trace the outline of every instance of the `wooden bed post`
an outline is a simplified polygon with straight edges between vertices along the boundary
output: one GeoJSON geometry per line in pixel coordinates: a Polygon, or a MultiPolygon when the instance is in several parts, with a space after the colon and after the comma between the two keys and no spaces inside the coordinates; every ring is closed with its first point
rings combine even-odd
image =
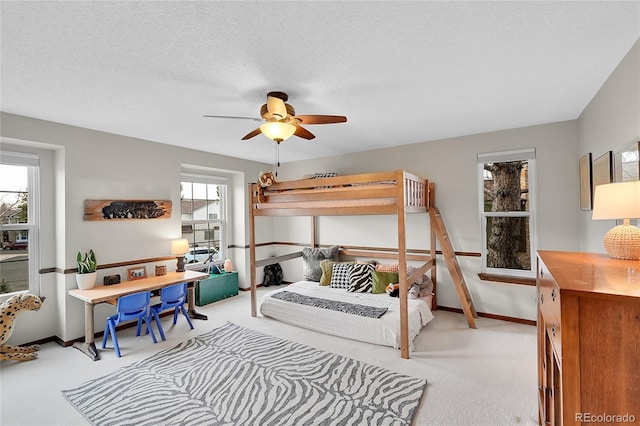
{"type": "MultiPolygon", "coordinates": [[[[437,293],[436,284],[437,280],[436,269],[436,256],[437,252],[436,247],[436,234],[434,225],[430,219],[430,254],[432,261],[432,265],[430,269],[430,277],[433,284],[434,292],[433,291],[432,305],[431,310],[437,310],[437,293]]],[[[427,191],[428,209],[435,206],[435,184],[429,181],[426,189],[427,191]]]]}
{"type": "Polygon", "coordinates": [[[399,270],[400,292],[399,296],[400,300],[400,336],[401,358],[409,359],[408,311],[407,255],[406,250],[406,219],[405,206],[406,202],[405,179],[405,171],[398,171],[397,184],[398,191],[396,200],[397,204],[398,236],[398,250],[399,270]]]}
{"type": "Polygon", "coordinates": [[[257,317],[256,296],[256,258],[255,235],[255,220],[253,200],[254,192],[253,184],[250,184],[249,189],[249,223],[250,245],[250,278],[251,300],[251,317],[257,317]]]}
{"type": "Polygon", "coordinates": [[[311,216],[311,241],[310,245],[313,249],[317,247],[317,232],[316,234],[317,227],[317,223],[316,216],[311,216]]]}

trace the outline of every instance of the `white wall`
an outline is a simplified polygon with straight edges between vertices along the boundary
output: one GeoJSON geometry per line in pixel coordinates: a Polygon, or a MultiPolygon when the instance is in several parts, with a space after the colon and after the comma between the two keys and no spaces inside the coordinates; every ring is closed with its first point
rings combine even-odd
{"type": "MultiPolygon", "coordinates": [[[[297,179],[308,173],[334,171],[341,175],[347,174],[402,169],[422,176],[436,183],[436,203],[442,214],[456,252],[481,252],[481,239],[478,207],[477,154],[525,148],[536,148],[538,201],[537,222],[538,248],[575,251],[579,245],[579,227],[575,217],[578,210],[578,169],[577,165],[578,141],[577,122],[569,121],[389,148],[315,160],[286,163],[281,170],[282,179],[297,179]]],[[[478,311],[532,320],[536,320],[535,287],[482,281],[476,275],[481,271],[479,258],[467,257],[461,259],[461,265],[478,311]]],[[[392,216],[363,216],[359,217],[326,217],[319,220],[319,243],[387,247],[397,247],[396,218],[392,216]]],[[[417,249],[429,249],[428,215],[408,215],[407,247],[417,249]]],[[[290,223],[285,220],[273,221],[278,241],[308,242],[309,225],[307,221],[290,223]]],[[[450,307],[460,307],[445,264],[439,259],[438,304],[450,307]]]]}
{"type": "MultiPolygon", "coordinates": [[[[579,156],[591,152],[594,159],[609,151],[618,152],[636,142],[640,141],[640,38],[584,110],[579,119],[579,135],[580,139],[579,156]]],[[[606,232],[615,225],[614,221],[591,221],[591,211],[580,211],[579,216],[581,227],[581,243],[580,247],[582,251],[604,253],[603,239],[606,232]]]]}
{"type": "MultiPolygon", "coordinates": [[[[42,235],[46,242],[43,246],[40,268],[57,268],[58,273],[40,274],[42,294],[48,297],[44,309],[36,313],[24,313],[25,317],[34,320],[18,320],[11,342],[16,344],[57,335],[61,339],[67,341],[84,336],[84,314],[82,302],[67,295],[67,291],[76,287],[74,275],[61,272],[76,267],[75,257],[78,250],[87,251],[92,248],[96,253],[99,265],[142,259],[170,256],[170,240],[180,236],[180,173],[182,165],[186,165],[226,171],[230,178],[233,221],[230,234],[229,244],[240,247],[242,251],[230,250],[230,256],[239,255],[234,261],[242,282],[246,280],[247,272],[243,253],[248,237],[246,185],[257,178],[259,171],[265,169],[265,164],[100,132],[3,113],[1,117],[1,135],[4,140],[11,139],[11,145],[4,143],[1,149],[31,151],[35,141],[41,149],[49,149],[51,159],[43,191],[55,192],[54,201],[42,205],[43,214],[42,235]],[[172,200],[172,218],[143,221],[105,222],[83,220],[83,204],[85,199],[111,199],[133,199],[172,200]]],[[[112,312],[113,307],[99,305],[96,309],[95,322],[96,330],[103,330],[106,315],[112,312]]],[[[118,273],[126,277],[126,267],[98,271],[98,282],[106,275],[118,273]]],[[[171,270],[175,269],[175,261],[161,262],[171,270]]],[[[155,264],[147,264],[147,271],[152,273],[155,264]]]]}

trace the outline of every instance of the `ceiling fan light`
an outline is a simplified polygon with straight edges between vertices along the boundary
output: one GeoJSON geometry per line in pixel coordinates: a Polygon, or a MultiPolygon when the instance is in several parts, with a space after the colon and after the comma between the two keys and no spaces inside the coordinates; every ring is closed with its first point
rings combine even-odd
{"type": "Polygon", "coordinates": [[[272,122],[267,122],[260,125],[260,129],[265,136],[272,140],[277,142],[281,142],[293,136],[296,130],[295,126],[289,123],[278,121],[270,121],[272,122]]]}

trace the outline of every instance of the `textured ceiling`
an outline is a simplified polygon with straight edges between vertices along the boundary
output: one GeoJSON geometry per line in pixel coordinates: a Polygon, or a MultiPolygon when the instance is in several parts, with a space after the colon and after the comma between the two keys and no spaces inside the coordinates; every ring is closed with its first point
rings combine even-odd
{"type": "Polygon", "coordinates": [[[63,2],[1,1],[1,111],[270,163],[274,157],[274,144],[262,135],[245,142],[239,139],[260,124],[253,121],[203,118],[203,114],[257,116],[268,91],[286,91],[297,113],[347,115],[348,123],[307,126],[317,137],[312,142],[293,137],[281,145],[280,160],[285,162],[578,118],[578,116],[640,35],[640,1],[517,2],[247,2],[181,1],[63,2]]]}

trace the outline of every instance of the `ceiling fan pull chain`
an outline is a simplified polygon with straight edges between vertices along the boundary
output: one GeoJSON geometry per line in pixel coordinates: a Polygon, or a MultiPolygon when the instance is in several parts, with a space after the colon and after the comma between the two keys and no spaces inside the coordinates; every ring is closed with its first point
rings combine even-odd
{"type": "Polygon", "coordinates": [[[276,145],[276,153],[275,157],[276,161],[275,170],[275,176],[277,179],[278,173],[278,169],[280,166],[279,153],[279,149],[280,143],[277,142],[276,145]]]}

